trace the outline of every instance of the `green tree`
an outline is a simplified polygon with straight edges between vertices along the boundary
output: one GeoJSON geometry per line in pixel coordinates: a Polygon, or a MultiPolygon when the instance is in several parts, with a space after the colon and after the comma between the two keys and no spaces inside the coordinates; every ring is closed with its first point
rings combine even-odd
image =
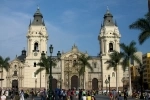
{"type": "MultiPolygon", "coordinates": [[[[3,58],[1,55],[0,57],[0,63],[1,75],[1,80],[3,77],[3,70],[4,68],[7,73],[10,67],[9,60],[11,59],[9,57],[3,58]]],[[[2,86],[2,80],[1,82],[1,88],[2,86]]]]}
{"type": "Polygon", "coordinates": [[[136,43],[137,42],[131,41],[129,45],[127,45],[123,43],[120,44],[120,46],[123,52],[123,58],[122,65],[124,72],[125,70],[128,66],[129,76],[129,95],[132,95],[132,91],[131,80],[131,68],[130,70],[131,64],[131,60],[133,60],[139,63],[140,63],[140,59],[134,54],[137,52],[136,43]]]}
{"type": "MultiPolygon", "coordinates": [[[[47,58],[44,56],[44,57],[41,57],[40,62],[39,63],[37,63],[38,66],[40,66],[35,72],[36,75],[42,72],[42,71],[44,71],[45,69],[46,73],[45,74],[46,74],[46,76],[45,79],[47,80],[48,83],[49,78],[48,78],[48,74],[50,74],[50,70],[49,69],[50,69],[50,60],[52,65],[51,67],[55,67],[56,66],[56,62],[54,60],[52,60],[52,58],[48,57],[47,58]]],[[[40,78],[42,78],[40,77],[40,78]]],[[[41,75],[41,74],[40,74],[41,75]]],[[[40,80],[41,80],[41,79],[40,80]]]]}
{"type": "Polygon", "coordinates": [[[85,76],[85,69],[86,67],[92,71],[93,71],[93,68],[89,62],[88,61],[92,58],[89,56],[84,55],[86,54],[80,54],[82,55],[77,55],[77,59],[76,64],[75,62],[73,66],[79,66],[80,67],[79,70],[79,74],[80,76],[83,75],[83,88],[85,88],[85,84],[84,86],[85,80],[84,82],[85,76]]]}
{"type": "Polygon", "coordinates": [[[145,16],[144,18],[140,18],[138,19],[130,25],[129,26],[130,29],[135,29],[140,30],[140,33],[138,39],[140,44],[143,44],[149,37],[150,39],[150,12],[148,12],[145,16]]]}
{"type": "Polygon", "coordinates": [[[41,57],[40,62],[36,64],[41,67],[39,68],[35,71],[35,74],[38,74],[44,70],[46,71],[46,75],[47,74],[51,73],[49,72],[50,66],[50,60],[51,60],[52,66],[53,67],[57,66],[56,65],[56,63],[53,59],[52,61],[51,58],[49,57],[45,58],[47,57],[41,57]]]}
{"type": "Polygon", "coordinates": [[[110,68],[114,68],[113,69],[116,73],[116,89],[118,92],[118,65],[122,64],[121,63],[121,58],[123,57],[123,53],[121,52],[115,51],[109,55],[110,59],[107,61],[105,62],[108,64],[107,69],[108,71],[110,68]]]}

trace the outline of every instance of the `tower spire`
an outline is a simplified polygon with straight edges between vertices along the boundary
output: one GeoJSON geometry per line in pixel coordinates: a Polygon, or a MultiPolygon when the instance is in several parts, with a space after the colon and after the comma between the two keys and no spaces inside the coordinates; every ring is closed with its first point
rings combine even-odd
{"type": "Polygon", "coordinates": [[[38,11],[40,9],[38,4],[37,7],[38,11]]]}
{"type": "Polygon", "coordinates": [[[107,5],[107,12],[105,13],[109,13],[109,7],[107,5]]]}

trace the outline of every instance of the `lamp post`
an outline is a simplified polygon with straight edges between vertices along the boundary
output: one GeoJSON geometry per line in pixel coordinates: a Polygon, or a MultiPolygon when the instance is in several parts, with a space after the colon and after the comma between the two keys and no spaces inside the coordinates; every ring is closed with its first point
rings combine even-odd
{"type": "Polygon", "coordinates": [[[53,46],[51,44],[49,48],[50,54],[50,63],[49,76],[49,95],[48,93],[49,100],[52,100],[52,60],[53,46]]]}
{"type": "MultiPolygon", "coordinates": [[[[48,96],[49,100],[52,100],[52,60],[53,46],[51,44],[49,48],[50,56],[50,62],[49,75],[49,91],[48,96]]],[[[57,54],[58,59],[60,59],[61,54],[59,50],[57,54]]]]}
{"type": "Polygon", "coordinates": [[[106,86],[106,95],[108,91],[107,86],[107,85],[109,82],[106,78],[105,82],[106,86]]]}
{"type": "Polygon", "coordinates": [[[36,96],[36,91],[37,79],[35,79],[35,94],[36,96]]]}
{"type": "MultiPolygon", "coordinates": [[[[61,55],[60,51],[58,51],[57,56],[58,60],[61,60],[61,55]]],[[[62,80],[60,76],[60,89],[62,89],[62,80]]]]}
{"type": "Polygon", "coordinates": [[[140,99],[144,99],[143,92],[143,78],[144,66],[143,67],[141,63],[139,68],[137,68],[140,75],[140,79],[141,85],[140,84],[141,88],[141,92],[140,99]]]}
{"type": "MultiPolygon", "coordinates": [[[[42,51],[41,56],[42,58],[46,56],[45,55],[44,51],[42,51]]],[[[41,87],[41,70],[40,72],[40,89],[41,87]]],[[[40,67],[41,69],[41,66],[40,67]]]]}
{"type": "Polygon", "coordinates": [[[109,87],[109,94],[110,92],[110,75],[108,75],[109,87]]]}

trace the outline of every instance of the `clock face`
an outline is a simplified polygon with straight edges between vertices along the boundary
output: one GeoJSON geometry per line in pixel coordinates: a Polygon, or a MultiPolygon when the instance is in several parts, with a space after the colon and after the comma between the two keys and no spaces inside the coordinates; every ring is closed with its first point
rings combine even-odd
{"type": "Polygon", "coordinates": [[[37,56],[37,53],[34,53],[34,56],[37,56]]]}

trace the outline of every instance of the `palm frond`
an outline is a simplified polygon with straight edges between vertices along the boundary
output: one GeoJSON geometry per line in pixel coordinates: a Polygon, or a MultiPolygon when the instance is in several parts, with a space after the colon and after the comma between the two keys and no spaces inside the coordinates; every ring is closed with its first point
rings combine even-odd
{"type": "Polygon", "coordinates": [[[4,59],[1,55],[0,58],[0,68],[4,69],[8,72],[10,66],[9,63],[10,58],[8,57],[7,57],[4,59]]]}
{"type": "Polygon", "coordinates": [[[129,47],[135,47],[136,43],[136,42],[132,40],[129,45],[129,47]]]}
{"type": "Polygon", "coordinates": [[[143,44],[149,37],[150,39],[150,30],[148,31],[142,31],[139,36],[138,39],[140,44],[143,44]]]}
{"type": "MultiPolygon", "coordinates": [[[[53,61],[52,58],[48,57],[47,58],[45,57],[41,57],[39,64],[38,62],[37,65],[41,67],[41,72],[42,71],[45,70],[47,75],[49,72],[50,64],[51,62],[52,67],[55,67],[57,65],[54,59],[53,61]]],[[[38,72],[39,70],[40,72],[40,69],[35,70],[38,72]]]]}
{"type": "Polygon", "coordinates": [[[139,18],[138,20],[133,23],[128,27],[131,29],[136,29],[144,31],[148,29],[148,31],[150,27],[149,24],[148,20],[144,18],[139,18]]]}
{"type": "Polygon", "coordinates": [[[35,72],[36,75],[43,71],[44,70],[46,69],[39,67],[41,68],[38,68],[35,72]]]}
{"type": "Polygon", "coordinates": [[[142,62],[140,58],[134,54],[134,55],[131,56],[131,59],[135,60],[139,65],[143,63],[142,62]]]}
{"type": "Polygon", "coordinates": [[[129,68],[129,66],[128,62],[129,64],[128,60],[129,61],[128,57],[124,57],[123,61],[121,63],[123,71],[125,71],[128,66],[129,68]]]}
{"type": "Polygon", "coordinates": [[[108,64],[107,69],[108,71],[111,67],[112,68],[114,69],[115,65],[115,62],[111,60],[107,60],[109,61],[104,62],[108,64]]]}
{"type": "Polygon", "coordinates": [[[79,75],[83,75],[85,71],[85,68],[83,67],[81,67],[79,71],[79,75]]]}
{"type": "Polygon", "coordinates": [[[91,63],[86,63],[87,68],[91,70],[90,71],[94,72],[93,71],[93,67],[89,64],[91,63]]]}

